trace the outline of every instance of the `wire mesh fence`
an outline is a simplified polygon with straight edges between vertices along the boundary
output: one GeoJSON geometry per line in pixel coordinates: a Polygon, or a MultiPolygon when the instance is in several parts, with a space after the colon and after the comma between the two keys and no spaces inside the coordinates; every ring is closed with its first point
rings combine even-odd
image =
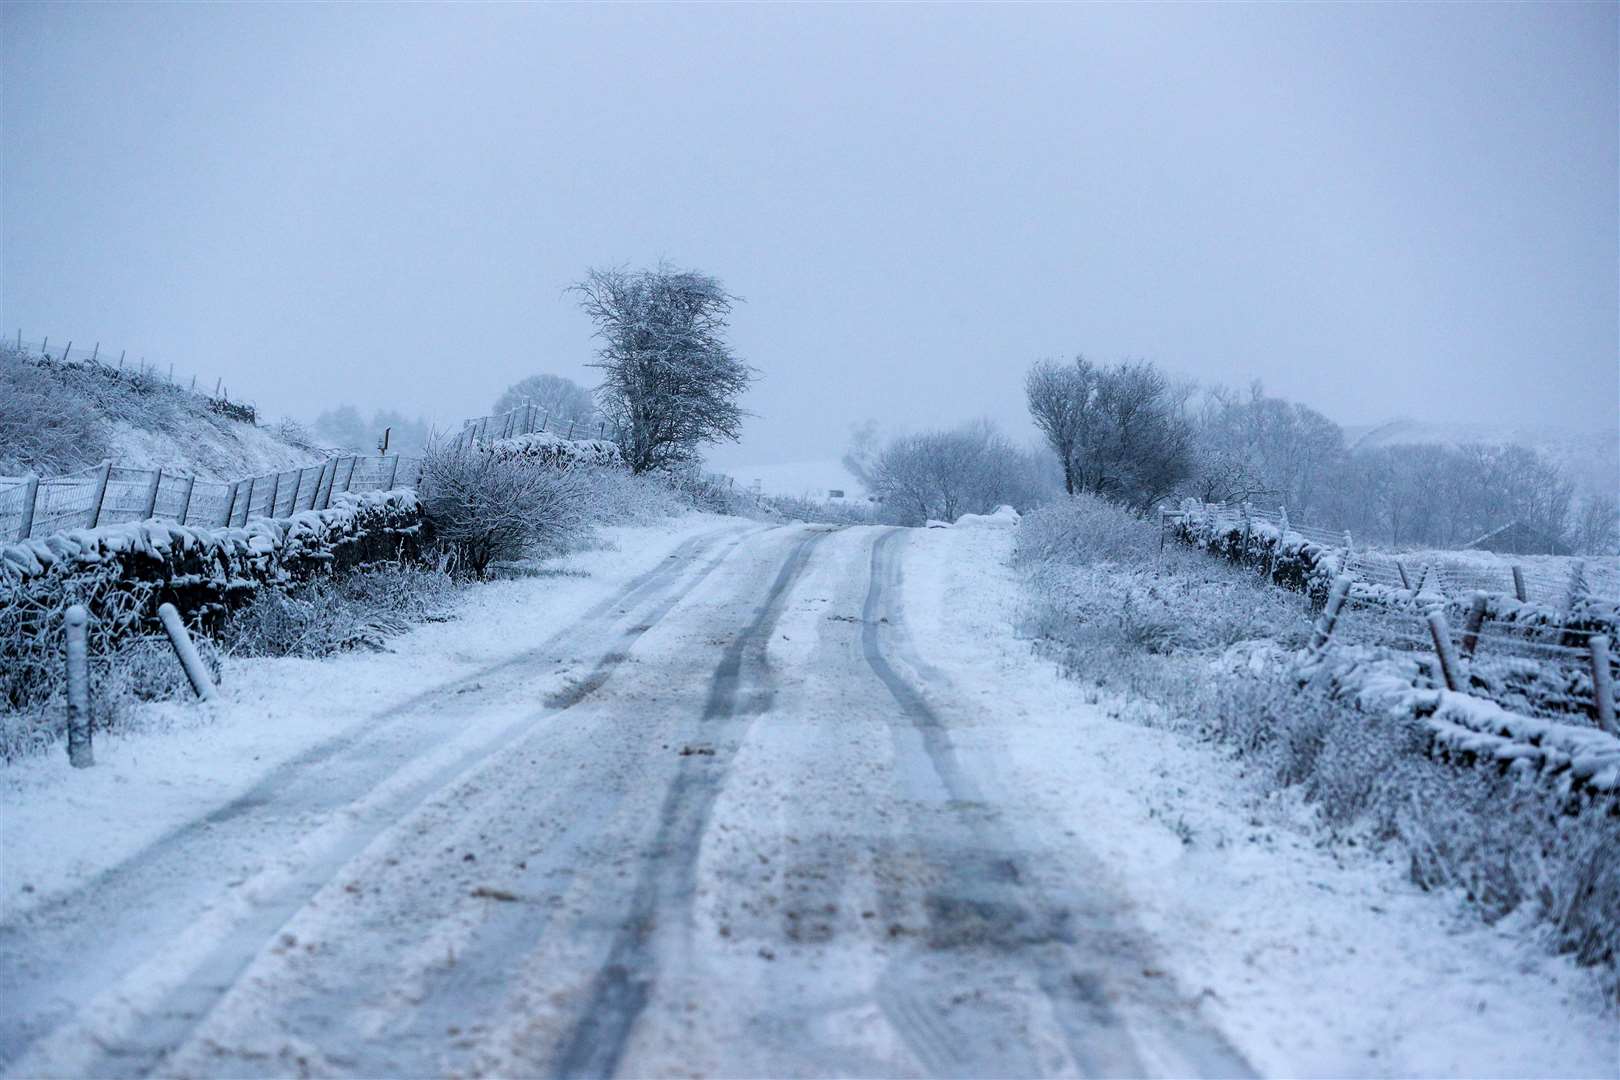
{"type": "Polygon", "coordinates": [[[381,490],[416,484],[421,459],[396,455],[332,457],[308,466],[260,474],[228,482],[204,480],[173,471],[119,467],[110,462],[62,477],[32,478],[0,482],[0,540],[22,540],[74,528],[86,528],[153,519],[211,527],[242,526],[252,517],[284,517],[300,511],[326,508],[339,492],[381,490]]]}

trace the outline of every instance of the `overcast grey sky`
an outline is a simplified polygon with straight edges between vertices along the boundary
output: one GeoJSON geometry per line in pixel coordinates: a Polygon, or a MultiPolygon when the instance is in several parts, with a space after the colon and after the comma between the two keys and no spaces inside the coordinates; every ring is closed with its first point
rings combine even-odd
{"type": "Polygon", "coordinates": [[[1204,380],[1265,385],[1351,424],[1396,416],[1613,425],[1620,410],[1618,5],[698,6],[6,5],[0,8],[3,37],[3,324],[6,334],[97,341],[224,381],[268,411],[308,417],[336,401],[421,411],[445,423],[484,410],[509,381],[545,369],[591,382],[589,325],[561,291],[589,265],[669,260],[715,273],[747,301],[735,315],[735,342],[761,373],[745,443],[718,460],[765,462],[837,455],[851,423],[872,415],[910,427],[990,415],[1022,434],[1021,371],[1042,355],[1142,356],[1204,380]]]}

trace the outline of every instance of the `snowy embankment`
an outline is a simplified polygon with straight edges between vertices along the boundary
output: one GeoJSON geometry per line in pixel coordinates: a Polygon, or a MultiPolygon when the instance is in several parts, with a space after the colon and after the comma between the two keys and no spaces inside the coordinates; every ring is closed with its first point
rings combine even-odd
{"type": "MultiPolygon", "coordinates": [[[[422,625],[395,640],[387,653],[349,653],[326,659],[226,659],[217,703],[161,702],[147,704],[139,734],[96,733],[94,769],[72,770],[63,753],[23,758],[0,770],[0,819],[5,822],[0,879],[0,919],[9,920],[53,895],[82,884],[162,837],[232,801],[274,769],[331,742],[364,732],[372,718],[432,688],[452,682],[533,647],[646,571],[662,564],[679,544],[702,534],[733,530],[737,522],[712,515],[691,514],[659,526],[602,528],[604,547],[549,562],[542,576],[485,583],[464,591],[451,622],[422,625]]],[[[461,755],[494,725],[512,722],[510,710],[473,719],[451,741],[424,749],[406,770],[420,774],[461,755]]]]}
{"type": "Polygon", "coordinates": [[[1600,1005],[1592,974],[1538,948],[1527,913],[1484,927],[1456,895],[1425,893],[1413,885],[1397,849],[1327,843],[1314,812],[1291,788],[1268,795],[1242,762],[1183,732],[1136,723],[1129,717],[1154,705],[1101,692],[1062,675],[1012,632],[1020,617],[1020,582],[1009,564],[1013,529],[959,528],[917,533],[905,567],[918,623],[942,629],[916,642],[924,657],[967,687],[1000,687],[986,704],[1010,730],[961,738],[965,752],[981,737],[999,747],[1004,789],[1024,792],[1044,805],[1045,833],[1027,838],[1032,848],[1081,865],[1100,861],[1135,905],[1133,914],[1156,941],[1167,970],[1264,1075],[1614,1076],[1620,1073],[1620,1023],[1600,1005]]]}

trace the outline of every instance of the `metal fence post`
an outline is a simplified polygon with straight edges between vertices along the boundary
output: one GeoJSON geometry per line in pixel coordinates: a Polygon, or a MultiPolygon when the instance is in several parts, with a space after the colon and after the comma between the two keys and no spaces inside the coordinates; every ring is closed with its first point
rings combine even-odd
{"type": "Polygon", "coordinates": [[[82,604],[74,604],[67,609],[64,619],[66,636],[67,678],[67,747],[70,764],[77,769],[94,765],[90,726],[87,632],[88,611],[82,604]]]}
{"type": "Polygon", "coordinates": [[[24,498],[21,510],[22,515],[16,539],[20,541],[28,539],[31,535],[32,525],[36,510],[39,481],[38,476],[31,474],[25,478],[24,498]]]}
{"type": "Polygon", "coordinates": [[[1614,693],[1609,653],[1610,641],[1608,635],[1595,635],[1589,639],[1589,649],[1592,667],[1592,675],[1596,716],[1601,729],[1613,735],[1620,735],[1620,727],[1617,727],[1614,704],[1614,693]]]}
{"type": "Polygon", "coordinates": [[[240,481],[235,481],[230,486],[225,501],[224,513],[220,523],[221,527],[229,527],[233,521],[235,505],[240,486],[240,481]]]}
{"type": "Polygon", "coordinates": [[[351,489],[353,479],[357,466],[359,456],[355,455],[350,457],[350,466],[345,481],[344,491],[347,492],[351,489]]]}
{"type": "Polygon", "coordinates": [[[215,687],[173,603],[163,603],[158,610],[160,619],[188,679],[197,697],[204,701],[212,700],[216,695],[215,687]]]}
{"type": "Polygon", "coordinates": [[[162,471],[160,467],[154,471],[153,479],[148,489],[142,520],[152,519],[155,515],[157,500],[162,479],[162,471]]]}
{"type": "Polygon", "coordinates": [[[393,456],[392,463],[389,474],[389,478],[387,483],[383,490],[393,490],[398,471],[399,461],[399,457],[397,454],[393,456]]]}
{"type": "Polygon", "coordinates": [[[112,465],[110,458],[102,463],[92,498],[92,503],[89,514],[88,523],[88,528],[94,528],[98,526],[112,465]]]}
{"type": "Polygon", "coordinates": [[[249,490],[243,506],[242,525],[245,526],[251,513],[252,502],[256,491],[256,484],[258,477],[249,477],[249,490]]]}
{"type": "Polygon", "coordinates": [[[272,519],[276,517],[276,511],[279,494],[279,486],[281,474],[279,471],[273,474],[272,486],[266,516],[272,519]]]}
{"type": "Polygon", "coordinates": [[[300,496],[302,483],[302,479],[305,469],[301,468],[297,470],[296,476],[295,485],[289,509],[289,516],[298,512],[298,500],[300,496]]]}

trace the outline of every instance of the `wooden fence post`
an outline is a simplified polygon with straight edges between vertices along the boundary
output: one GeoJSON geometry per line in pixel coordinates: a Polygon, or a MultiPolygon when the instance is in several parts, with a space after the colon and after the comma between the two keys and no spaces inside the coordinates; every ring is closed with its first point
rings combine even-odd
{"type": "Polygon", "coordinates": [[[195,484],[195,475],[186,478],[186,484],[178,516],[179,523],[184,525],[187,518],[195,484]]]}
{"type": "Polygon", "coordinates": [[[323,510],[329,507],[333,484],[335,481],[337,458],[322,462],[321,473],[317,480],[315,500],[312,504],[312,509],[323,510]],[[328,465],[332,467],[328,477],[328,465]],[[325,485],[323,497],[323,482],[325,485]]]}
{"type": "Polygon", "coordinates": [[[111,460],[107,459],[102,463],[93,494],[88,520],[88,527],[93,528],[97,527],[105,498],[107,486],[110,478],[111,460]]]}
{"type": "Polygon", "coordinates": [[[279,494],[279,486],[281,474],[279,471],[273,474],[272,486],[266,516],[272,519],[276,517],[276,510],[279,494]]]}
{"type": "Polygon", "coordinates": [[[396,453],[393,457],[387,484],[383,490],[393,490],[394,484],[397,476],[399,461],[399,457],[396,453]]]}
{"type": "Polygon", "coordinates": [[[173,603],[163,603],[158,610],[160,619],[188,679],[197,697],[204,701],[212,700],[216,695],[215,687],[173,603]]]}
{"type": "Polygon", "coordinates": [[[1420,568],[1418,578],[1413,590],[1414,594],[1421,592],[1426,581],[1429,571],[1429,565],[1425,562],[1420,568]]]}
{"type": "Polygon", "coordinates": [[[224,512],[220,523],[221,527],[229,527],[233,521],[235,505],[241,481],[235,481],[230,486],[226,496],[224,512]]]}
{"type": "Polygon", "coordinates": [[[149,486],[141,520],[147,520],[155,517],[157,500],[162,479],[162,469],[154,470],[153,480],[149,486]]]}
{"type": "Polygon", "coordinates": [[[1446,688],[1452,691],[1458,691],[1462,685],[1460,664],[1449,636],[1449,629],[1442,611],[1437,606],[1428,612],[1427,619],[1446,688]]]}
{"type": "Polygon", "coordinates": [[[1617,727],[1614,704],[1614,692],[1610,662],[1610,638],[1606,635],[1595,635],[1589,639],[1589,650],[1591,659],[1595,712],[1600,728],[1612,735],[1620,735],[1620,727],[1617,727]]]}
{"type": "Polygon", "coordinates": [[[1406,569],[1402,560],[1396,559],[1395,566],[1400,578],[1404,590],[1412,591],[1411,583],[1406,569]]]}
{"type": "Polygon", "coordinates": [[[1515,598],[1522,603],[1527,601],[1527,595],[1522,568],[1516,564],[1511,567],[1515,598]]]}
{"type": "Polygon", "coordinates": [[[1315,628],[1310,646],[1312,651],[1318,651],[1326,647],[1331,639],[1343,606],[1347,598],[1351,580],[1347,575],[1339,575],[1334,581],[1322,614],[1315,628]]]}
{"type": "Polygon", "coordinates": [[[67,748],[70,764],[75,768],[85,768],[94,764],[90,727],[87,631],[88,611],[82,604],[74,604],[67,609],[64,619],[66,638],[67,688],[67,748]]]}
{"type": "Polygon", "coordinates": [[[25,479],[23,504],[21,510],[21,519],[16,537],[19,541],[28,539],[31,535],[32,527],[36,509],[39,484],[39,479],[37,475],[30,474],[25,479]]]}
{"type": "Polygon", "coordinates": [[[293,493],[289,509],[289,516],[298,512],[298,501],[301,493],[302,479],[305,469],[301,468],[296,471],[295,487],[293,493]]]}
{"type": "Polygon", "coordinates": [[[358,460],[358,455],[351,455],[349,469],[346,475],[344,490],[346,492],[350,491],[358,460]]]}
{"type": "Polygon", "coordinates": [[[1461,645],[1461,652],[1464,658],[1472,658],[1477,648],[1481,629],[1485,618],[1488,605],[1487,595],[1482,591],[1475,591],[1465,622],[1461,645]]]}
{"type": "Polygon", "coordinates": [[[1577,558],[1571,566],[1570,578],[1565,603],[1565,611],[1570,612],[1590,595],[1590,591],[1585,572],[1585,561],[1577,558]]]}
{"type": "Polygon", "coordinates": [[[256,491],[256,484],[258,477],[249,477],[249,491],[243,507],[242,525],[245,527],[251,513],[252,502],[256,491]]]}

